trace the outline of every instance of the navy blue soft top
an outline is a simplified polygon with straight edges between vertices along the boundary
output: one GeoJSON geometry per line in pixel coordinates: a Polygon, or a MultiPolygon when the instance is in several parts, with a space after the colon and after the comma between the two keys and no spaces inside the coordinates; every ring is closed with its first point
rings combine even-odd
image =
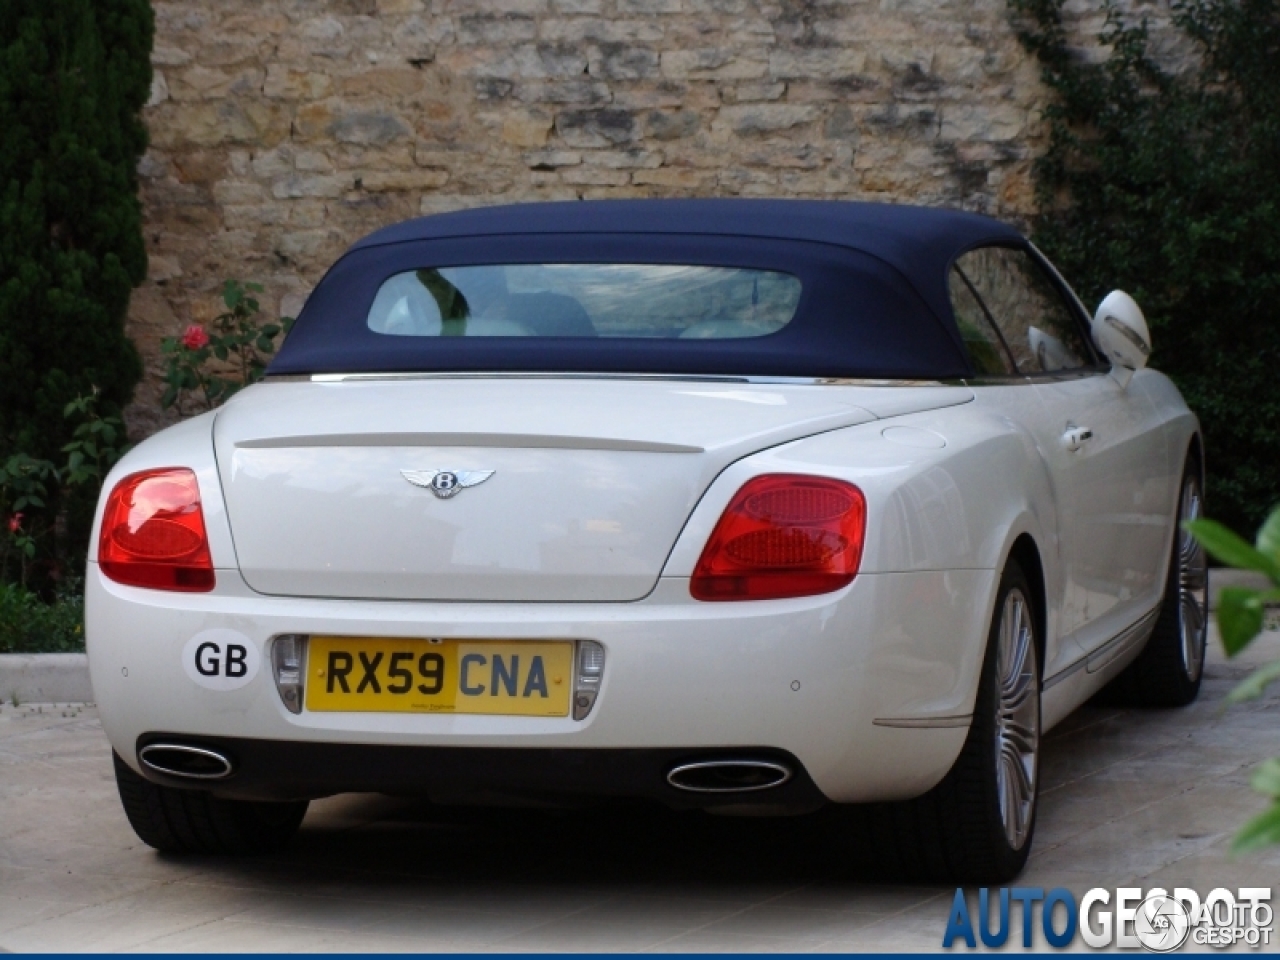
{"type": "Polygon", "coordinates": [[[419,218],[379,230],[355,244],[331,269],[311,295],[270,369],[271,374],[380,372],[517,371],[653,373],[868,378],[950,378],[974,373],[952,316],[946,277],[954,258],[972,247],[994,244],[1023,247],[1026,242],[1016,229],[989,218],[953,210],[829,201],[710,199],[561,202],[494,207],[419,218]],[[392,337],[368,329],[367,314],[380,284],[393,274],[430,267],[559,262],[667,263],[766,269],[796,274],[804,286],[794,319],[776,333],[756,338],[708,340],[547,337],[392,337]]]}

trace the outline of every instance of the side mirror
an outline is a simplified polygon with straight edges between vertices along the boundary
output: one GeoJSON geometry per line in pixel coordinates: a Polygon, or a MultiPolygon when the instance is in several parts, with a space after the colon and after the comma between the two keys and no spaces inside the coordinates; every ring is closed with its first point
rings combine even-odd
{"type": "Polygon", "coordinates": [[[1096,346],[1112,364],[1111,374],[1122,388],[1126,387],[1134,372],[1146,366],[1151,350],[1150,334],[1142,311],[1132,297],[1120,290],[1115,290],[1106,296],[1098,307],[1091,325],[1091,333],[1096,346]]]}

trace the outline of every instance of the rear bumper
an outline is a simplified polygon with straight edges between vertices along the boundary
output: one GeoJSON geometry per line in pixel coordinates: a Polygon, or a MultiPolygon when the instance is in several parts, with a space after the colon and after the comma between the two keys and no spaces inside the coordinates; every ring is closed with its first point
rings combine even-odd
{"type": "Polygon", "coordinates": [[[680,749],[549,749],[432,747],[191,737],[158,732],[138,738],[138,750],[154,744],[184,743],[216,752],[230,761],[231,773],[223,779],[203,784],[163,775],[143,765],[143,775],[155,782],[179,788],[206,787],[223,796],[242,799],[281,800],[312,799],[344,792],[369,791],[396,795],[425,796],[439,803],[564,805],[590,798],[652,799],[674,808],[715,808],[761,802],[781,812],[810,810],[827,802],[796,758],[783,751],[766,748],[737,748],[703,751],[680,749]],[[769,789],[739,793],[697,793],[676,789],[667,781],[667,773],[685,763],[740,760],[765,760],[783,766],[792,774],[786,782],[769,789]]]}
{"type": "Polygon", "coordinates": [[[468,769],[491,769],[485,788],[540,793],[551,780],[576,786],[560,792],[647,796],[670,801],[661,765],[686,755],[771,750],[792,758],[820,796],[839,803],[899,799],[924,793],[946,773],[964,743],[983,652],[995,573],[983,570],[860,575],[845,591],[808,599],[706,604],[690,599],[686,580],[665,579],[645,601],[621,604],[410,603],[267,597],[252,592],[234,570],[218,570],[218,588],[211,594],[173,594],[119,586],[88,565],[86,619],[91,677],[105,731],[115,750],[137,770],[139,738],[156,732],[232,744],[246,755],[244,787],[266,796],[291,768],[316,796],[342,790],[417,791],[441,778],[415,779],[420,761],[456,756],[434,748],[461,750],[483,760],[468,769]],[[607,649],[605,672],[598,700],[586,719],[368,713],[289,713],[276,692],[267,657],[271,637],[284,633],[362,636],[596,640],[607,649]],[[193,636],[207,630],[234,630],[258,648],[263,666],[237,689],[210,690],[193,682],[183,667],[182,649],[193,636]],[[610,759],[588,762],[588,754],[645,758],[626,774],[610,759]],[[557,756],[579,760],[580,779],[557,756]]]}

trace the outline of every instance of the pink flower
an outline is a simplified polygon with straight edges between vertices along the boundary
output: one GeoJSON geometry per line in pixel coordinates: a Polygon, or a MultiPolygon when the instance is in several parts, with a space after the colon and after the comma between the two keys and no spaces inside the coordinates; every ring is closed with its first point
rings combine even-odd
{"type": "Polygon", "coordinates": [[[20,531],[22,522],[24,515],[22,512],[16,512],[7,519],[9,533],[16,533],[20,531]]]}
{"type": "Polygon", "coordinates": [[[182,342],[183,346],[190,350],[198,350],[209,344],[209,337],[203,327],[197,324],[193,324],[188,326],[182,338],[182,342]]]}

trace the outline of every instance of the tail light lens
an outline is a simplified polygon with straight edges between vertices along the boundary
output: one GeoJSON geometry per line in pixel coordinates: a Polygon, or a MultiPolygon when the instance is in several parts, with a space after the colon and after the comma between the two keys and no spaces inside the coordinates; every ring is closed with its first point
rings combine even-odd
{"type": "Polygon", "coordinates": [[[741,488],[725,510],[702,553],[691,580],[691,594],[699,600],[714,601],[770,599],[813,595],[837,590],[852,582],[858,570],[864,541],[866,513],[865,498],[856,486],[836,479],[780,474],[755,477],[741,488]]]}
{"type": "Polygon", "coordinates": [[[112,580],[129,585],[184,592],[207,592],[214,588],[215,578],[196,477],[193,471],[183,468],[170,468],[135,473],[122,479],[112,491],[105,506],[100,535],[98,561],[103,573],[112,580]]]}

